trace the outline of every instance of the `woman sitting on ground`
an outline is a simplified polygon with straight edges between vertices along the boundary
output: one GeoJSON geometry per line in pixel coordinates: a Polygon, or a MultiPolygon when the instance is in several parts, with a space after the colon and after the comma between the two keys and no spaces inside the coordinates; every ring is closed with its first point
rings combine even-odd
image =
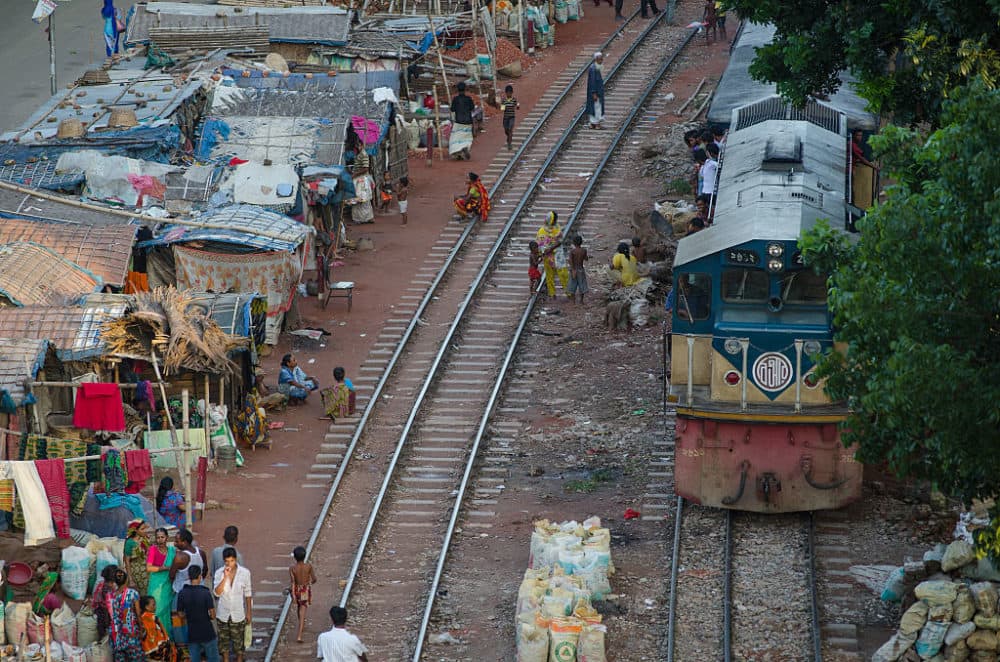
{"type": "Polygon", "coordinates": [[[185,515],[186,507],[183,496],[178,492],[174,490],[174,482],[171,477],[167,476],[161,480],[156,497],[156,505],[157,511],[169,525],[182,528],[186,525],[185,515]]]}
{"type": "Polygon", "coordinates": [[[622,242],[618,246],[617,251],[612,260],[611,269],[621,272],[621,282],[623,286],[628,287],[636,284],[640,279],[637,269],[637,262],[636,257],[630,254],[628,243],[622,242]]]}
{"type": "Polygon", "coordinates": [[[308,375],[299,367],[293,354],[287,354],[282,358],[278,390],[289,397],[289,404],[298,404],[305,401],[310,392],[318,389],[318,381],[308,375]]]}
{"type": "Polygon", "coordinates": [[[346,378],[344,367],[336,367],[333,371],[334,385],[321,392],[325,406],[326,415],[331,419],[344,418],[354,414],[355,408],[355,388],[350,379],[346,378]]]}
{"type": "Polygon", "coordinates": [[[465,195],[454,199],[455,208],[458,213],[457,218],[461,220],[478,217],[483,222],[487,221],[490,208],[490,200],[488,192],[477,174],[469,171],[466,184],[467,191],[465,195]]]}

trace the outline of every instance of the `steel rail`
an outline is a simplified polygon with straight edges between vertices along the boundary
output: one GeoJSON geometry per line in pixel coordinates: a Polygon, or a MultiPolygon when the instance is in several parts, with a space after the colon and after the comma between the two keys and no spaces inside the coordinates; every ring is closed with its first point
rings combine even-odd
{"type": "MultiPolygon", "coordinates": [[[[573,133],[585,110],[581,108],[575,115],[573,120],[566,128],[529,184],[494,243],[482,266],[470,285],[469,291],[459,306],[418,393],[385,473],[383,481],[372,508],[341,597],[340,606],[346,608],[382,504],[394,477],[395,469],[420,410],[446,354],[451,350],[451,343],[471,304],[490,271],[497,256],[542,179],[545,172],[555,160],[561,148],[573,133]]],[[[611,70],[607,79],[611,81],[635,49],[663,17],[662,13],[649,24],[611,70]]]]}
{"type": "Polygon", "coordinates": [[[822,636],[819,615],[819,603],[817,587],[817,572],[815,550],[815,517],[812,511],[806,514],[807,520],[807,552],[809,559],[808,576],[811,605],[811,620],[813,651],[814,662],[822,662],[822,636]]]}
{"type": "MultiPolygon", "coordinates": [[[[505,383],[506,376],[544,284],[540,282],[528,302],[516,328],[480,420],[461,482],[457,491],[450,519],[432,581],[419,630],[412,662],[419,662],[433,609],[438,588],[471,476],[482,440],[505,383]]],[[[622,143],[622,138],[632,127],[643,106],[658,85],[660,80],[682,50],[696,33],[692,31],[688,36],[663,63],[611,140],[605,153],[569,216],[562,232],[567,236],[593,192],[597,181],[607,165],[611,157],[622,143]]],[[[620,59],[612,74],[632,55],[658,21],[665,16],[665,11],[659,15],[620,59]]],[[[574,123],[567,128],[575,129],[583,115],[581,110],[574,123]]],[[[540,175],[549,167],[547,162],[540,171],[540,175]]]]}
{"type": "Polygon", "coordinates": [[[732,617],[731,613],[732,607],[731,601],[732,587],[732,552],[734,543],[733,534],[733,527],[734,511],[729,509],[726,515],[725,549],[723,579],[723,656],[724,662],[731,662],[732,636],[732,617]]]}
{"type": "MultiPolygon", "coordinates": [[[[321,508],[306,547],[307,559],[311,555],[351,459],[374,409],[375,404],[392,376],[399,359],[409,342],[425,310],[437,293],[438,287],[474,229],[474,223],[469,223],[443,263],[411,318],[367,403],[350,442],[344,452],[342,461],[321,508]]],[[[574,76],[534,126],[502,171],[490,191],[491,198],[499,191],[526,150],[534,146],[534,141],[544,125],[570,95],[574,87],[589,69],[589,61],[574,76]]],[[[265,662],[271,662],[290,611],[292,598],[289,594],[285,599],[265,655],[265,662]]],[[[640,13],[636,10],[599,46],[603,50],[609,46],[640,13]]]]}
{"type": "Polygon", "coordinates": [[[684,499],[677,495],[675,513],[674,536],[672,548],[672,557],[670,583],[670,594],[668,608],[667,657],[667,662],[674,662],[676,620],[677,592],[679,569],[680,539],[681,534],[684,499]]]}

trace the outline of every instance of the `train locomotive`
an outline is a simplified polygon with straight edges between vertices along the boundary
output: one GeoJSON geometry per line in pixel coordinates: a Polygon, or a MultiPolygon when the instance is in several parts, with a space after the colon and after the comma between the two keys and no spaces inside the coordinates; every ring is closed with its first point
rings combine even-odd
{"type": "Polygon", "coordinates": [[[675,434],[675,489],[677,494],[702,505],[759,512],[786,512],[838,508],[861,497],[863,466],[854,460],[854,449],[842,446],[840,425],[847,415],[846,404],[829,400],[815,372],[817,358],[833,345],[832,320],[826,304],[826,277],[804,266],[797,240],[821,219],[827,219],[833,228],[845,231],[852,219],[848,196],[848,115],[823,102],[811,102],[801,109],[792,108],[776,95],[733,109],[721,160],[712,226],[680,239],[675,259],[671,351],[671,391],[678,404],[675,434]]]}

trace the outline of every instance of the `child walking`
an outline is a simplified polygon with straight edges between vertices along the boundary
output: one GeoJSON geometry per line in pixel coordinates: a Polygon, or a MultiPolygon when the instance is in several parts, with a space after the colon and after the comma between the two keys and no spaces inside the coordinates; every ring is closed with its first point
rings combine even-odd
{"type": "Polygon", "coordinates": [[[579,305],[583,304],[584,296],[589,290],[584,263],[589,257],[586,249],[582,247],[583,241],[581,235],[575,235],[572,240],[574,248],[570,252],[569,259],[570,277],[567,289],[567,294],[571,300],[576,301],[576,293],[579,292],[580,296],[579,305]]]}
{"type": "Polygon", "coordinates": [[[396,193],[399,210],[401,217],[401,225],[406,225],[408,220],[407,212],[408,206],[408,201],[407,201],[409,181],[407,176],[402,176],[399,180],[396,193]]]}
{"type": "Polygon", "coordinates": [[[530,283],[530,293],[534,293],[538,288],[540,284],[542,275],[539,267],[541,260],[538,242],[533,240],[529,242],[529,267],[528,272],[530,283]]]}
{"type": "Polygon", "coordinates": [[[513,94],[513,86],[508,84],[505,88],[505,97],[501,103],[501,109],[503,112],[503,127],[506,137],[508,150],[512,150],[512,141],[516,110],[519,109],[519,104],[513,94]]]}
{"type": "Polygon", "coordinates": [[[392,199],[393,189],[393,185],[391,173],[388,169],[383,174],[383,181],[380,194],[379,212],[383,214],[387,212],[392,199]]]}
{"type": "Polygon", "coordinates": [[[312,564],[305,563],[306,551],[304,547],[298,546],[292,551],[296,563],[289,568],[291,580],[291,596],[297,607],[298,621],[297,642],[301,644],[307,609],[310,605],[312,596],[311,587],[317,580],[312,564]]]}

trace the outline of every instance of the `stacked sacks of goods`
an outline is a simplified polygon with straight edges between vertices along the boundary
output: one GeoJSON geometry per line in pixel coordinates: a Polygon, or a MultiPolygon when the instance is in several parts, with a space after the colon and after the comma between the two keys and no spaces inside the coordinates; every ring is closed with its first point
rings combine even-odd
{"type": "Polygon", "coordinates": [[[611,591],[609,579],[614,570],[610,555],[610,531],[601,527],[600,518],[593,517],[583,522],[569,521],[557,524],[544,520],[535,521],[531,540],[529,566],[519,589],[516,612],[518,662],[605,662],[605,626],[601,624],[602,617],[592,606],[593,601],[603,600],[611,591]]]}
{"type": "Polygon", "coordinates": [[[903,603],[906,608],[901,618],[898,631],[872,657],[873,662],[893,662],[897,660],[931,660],[935,662],[998,662],[1000,658],[1000,613],[998,609],[998,590],[1000,574],[986,559],[977,559],[973,546],[963,539],[946,546],[939,545],[924,555],[923,561],[908,563],[891,574],[882,593],[883,600],[903,603]]]}

